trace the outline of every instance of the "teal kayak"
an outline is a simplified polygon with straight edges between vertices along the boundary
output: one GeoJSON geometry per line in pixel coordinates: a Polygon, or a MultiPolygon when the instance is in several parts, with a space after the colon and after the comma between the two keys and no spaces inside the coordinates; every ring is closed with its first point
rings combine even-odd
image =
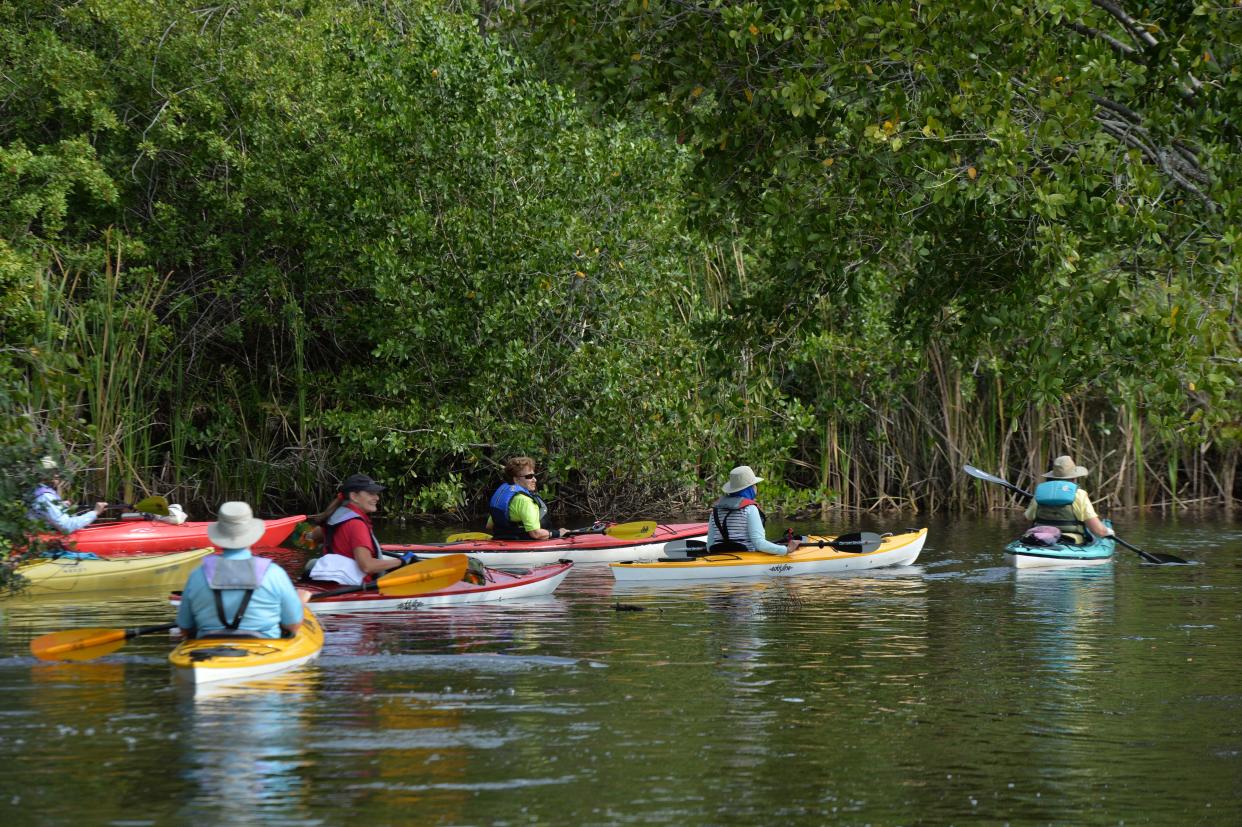
{"type": "MultiPolygon", "coordinates": [[[[1021,538],[1015,539],[1005,547],[1005,559],[1016,568],[1042,568],[1092,565],[1111,562],[1116,542],[1111,538],[1098,538],[1091,536],[1092,542],[1081,545],[1069,543],[1060,543],[1045,545],[1028,542],[1021,538]]],[[[1104,525],[1111,527],[1111,521],[1105,520],[1104,525]]]]}

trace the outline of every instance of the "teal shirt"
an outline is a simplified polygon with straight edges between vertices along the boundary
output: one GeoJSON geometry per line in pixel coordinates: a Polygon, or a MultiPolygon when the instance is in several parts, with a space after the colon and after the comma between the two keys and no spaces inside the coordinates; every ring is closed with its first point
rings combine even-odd
{"type": "MultiPolygon", "coordinates": [[[[282,637],[281,625],[292,626],[303,621],[303,609],[301,601],[287,573],[274,562],[269,567],[259,588],[255,590],[239,628],[270,638],[282,637]]],[[[211,632],[226,628],[220,622],[211,589],[201,566],[188,577],[177,614],[177,625],[184,629],[194,629],[199,637],[210,636],[211,632]]],[[[245,590],[229,589],[222,592],[222,601],[226,620],[231,622],[240,606],[245,590]]],[[[223,559],[250,559],[252,555],[249,548],[222,551],[223,559]]]]}

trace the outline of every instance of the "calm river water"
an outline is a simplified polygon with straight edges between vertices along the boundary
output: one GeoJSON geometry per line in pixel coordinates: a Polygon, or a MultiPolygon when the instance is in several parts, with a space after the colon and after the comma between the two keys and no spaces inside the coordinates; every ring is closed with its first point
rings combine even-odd
{"type": "MultiPolygon", "coordinates": [[[[27,653],[32,636],[67,627],[157,624],[173,617],[157,593],[89,602],[0,602],[0,813],[5,824],[568,824],[1242,824],[1242,525],[1233,520],[1120,519],[1121,535],[1141,547],[1194,559],[1197,565],[1150,567],[1122,548],[1113,564],[1048,574],[1005,568],[999,551],[1018,524],[999,520],[933,521],[927,545],[916,567],[851,575],[616,589],[606,566],[580,566],[553,596],[516,602],[388,615],[328,615],[324,654],[313,666],[264,682],[194,695],[170,680],[167,637],[138,638],[116,653],[89,663],[43,664],[27,653]]],[[[899,518],[861,528],[895,529],[917,521],[899,518]]],[[[860,526],[805,526],[834,533],[860,526]]]]}

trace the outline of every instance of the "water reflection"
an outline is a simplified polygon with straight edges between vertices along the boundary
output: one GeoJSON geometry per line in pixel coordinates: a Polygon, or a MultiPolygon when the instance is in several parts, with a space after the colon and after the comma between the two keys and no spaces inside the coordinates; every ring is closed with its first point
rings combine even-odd
{"type": "Polygon", "coordinates": [[[178,685],[178,711],[183,724],[183,773],[193,786],[192,801],[186,809],[194,820],[236,825],[260,820],[269,823],[307,822],[314,808],[314,793],[303,774],[313,761],[306,751],[308,703],[321,688],[318,671],[312,668],[264,679],[200,686],[178,685]]]}

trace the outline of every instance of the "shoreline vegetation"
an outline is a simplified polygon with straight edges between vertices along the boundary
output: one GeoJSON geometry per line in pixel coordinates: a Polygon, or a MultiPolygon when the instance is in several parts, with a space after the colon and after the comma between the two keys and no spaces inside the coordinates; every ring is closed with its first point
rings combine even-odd
{"type": "Polygon", "coordinates": [[[1089,467],[1092,498],[1103,509],[1231,509],[1242,496],[1238,227],[1242,227],[1242,18],[1230,5],[1149,4],[1141,20],[1114,4],[1084,3],[1049,15],[988,4],[788,3],[776,10],[745,4],[479,3],[256,2],[194,10],[179,2],[0,0],[0,446],[8,459],[3,536],[22,537],[23,465],[52,450],[74,461],[76,498],[126,502],[161,493],[204,520],[221,500],[245,499],[263,514],[319,512],[339,478],[361,469],[386,483],[386,516],[464,523],[481,514],[506,456],[527,453],[550,473],[546,493],[557,509],[615,519],[704,509],[730,467],[745,461],[765,477],[764,505],[791,515],[1004,508],[1011,497],[960,473],[965,462],[1023,483],[1063,452],[1089,467]]]}

